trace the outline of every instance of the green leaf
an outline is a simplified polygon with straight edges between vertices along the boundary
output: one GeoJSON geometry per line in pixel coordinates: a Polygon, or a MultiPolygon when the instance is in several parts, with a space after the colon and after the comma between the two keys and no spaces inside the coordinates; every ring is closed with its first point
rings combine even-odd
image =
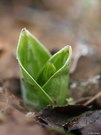
{"type": "Polygon", "coordinates": [[[68,91],[66,90],[68,90],[69,76],[69,71],[71,59],[72,53],[71,47],[69,46],[67,46],[65,47],[54,55],[49,59],[49,62],[52,62],[56,68],[57,70],[42,87],[45,91],[56,103],[56,105],[64,105],[66,103],[66,99],[68,95],[68,91]]]}
{"type": "Polygon", "coordinates": [[[20,66],[21,82],[21,86],[23,98],[26,105],[33,107],[37,110],[39,110],[43,108],[48,105],[52,104],[57,105],[62,105],[66,104],[66,99],[68,95],[68,84],[69,72],[71,57],[71,48],[72,47],[68,46],[65,47],[54,55],[52,57],[51,55],[45,47],[34,37],[25,29],[23,29],[20,36],[18,44],[17,52],[17,56],[18,62],[20,66]]]}
{"type": "Polygon", "coordinates": [[[31,105],[29,106],[34,106],[34,108],[38,110],[44,106],[53,102],[52,100],[38,84],[35,80],[38,73],[40,69],[50,57],[50,55],[48,51],[41,45],[39,41],[38,41],[34,38],[32,36],[26,29],[22,30],[19,41],[17,51],[17,58],[20,66],[21,78],[21,82],[22,92],[25,103],[26,104],[31,105]],[[41,53],[43,54],[40,54],[41,53]]]}
{"type": "Polygon", "coordinates": [[[49,62],[47,62],[47,63],[44,67],[39,74],[37,81],[38,84],[42,86],[46,83],[49,78],[56,72],[56,69],[53,63],[49,62]]]}
{"type": "Polygon", "coordinates": [[[21,79],[22,77],[21,81],[22,85],[21,85],[23,93],[23,98],[25,102],[25,104],[29,106],[30,107],[34,106],[35,109],[38,110],[44,107],[45,106],[53,103],[52,99],[47,95],[47,94],[37,83],[28,73],[22,66],[23,65],[19,65],[21,66],[21,75],[22,73],[21,79]]]}
{"type": "Polygon", "coordinates": [[[45,47],[33,36],[25,29],[23,29],[20,36],[18,45],[17,54],[18,59],[19,59],[23,66],[34,79],[36,80],[37,74],[38,74],[40,70],[48,60],[51,56],[51,55],[45,47]]]}

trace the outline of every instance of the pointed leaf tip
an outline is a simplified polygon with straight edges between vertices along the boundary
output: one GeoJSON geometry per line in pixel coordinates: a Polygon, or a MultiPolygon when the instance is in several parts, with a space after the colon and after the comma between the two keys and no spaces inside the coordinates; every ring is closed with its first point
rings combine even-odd
{"type": "Polygon", "coordinates": [[[65,104],[66,102],[68,86],[69,64],[71,60],[72,51],[71,46],[68,45],[52,56],[51,55],[49,51],[42,45],[43,44],[25,28],[24,27],[21,31],[18,44],[17,51],[17,58],[19,63],[21,74],[21,82],[22,92],[25,103],[30,105],[37,109],[40,109],[50,104],[61,105],[65,104]]]}

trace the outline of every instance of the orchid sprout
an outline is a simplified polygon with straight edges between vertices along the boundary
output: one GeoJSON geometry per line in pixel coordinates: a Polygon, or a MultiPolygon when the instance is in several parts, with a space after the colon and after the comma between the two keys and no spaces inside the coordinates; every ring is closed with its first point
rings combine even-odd
{"type": "Polygon", "coordinates": [[[69,76],[69,72],[72,54],[72,51],[71,46],[66,46],[62,49],[53,55],[51,55],[49,51],[33,36],[32,35],[28,30],[24,29],[21,32],[19,39],[17,50],[17,57],[20,69],[21,86],[22,94],[24,101],[25,105],[27,105],[27,106],[35,109],[38,110],[42,109],[48,105],[52,105],[57,106],[65,105],[67,103],[66,100],[68,97],[68,92],[69,76]]]}

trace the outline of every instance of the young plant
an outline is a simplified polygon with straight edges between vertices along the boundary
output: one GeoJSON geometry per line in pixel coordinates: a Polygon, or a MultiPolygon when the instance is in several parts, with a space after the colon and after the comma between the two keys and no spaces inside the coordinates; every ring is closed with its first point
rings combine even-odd
{"type": "Polygon", "coordinates": [[[17,53],[17,57],[20,68],[21,78],[21,85],[22,93],[25,104],[26,105],[30,107],[32,107],[37,110],[39,110],[43,108],[48,105],[65,105],[66,103],[66,99],[68,95],[68,90],[69,72],[70,64],[72,53],[71,47],[70,46],[66,46],[62,49],[52,56],[48,50],[33,36],[25,29],[24,28],[21,32],[18,44],[17,53]]]}

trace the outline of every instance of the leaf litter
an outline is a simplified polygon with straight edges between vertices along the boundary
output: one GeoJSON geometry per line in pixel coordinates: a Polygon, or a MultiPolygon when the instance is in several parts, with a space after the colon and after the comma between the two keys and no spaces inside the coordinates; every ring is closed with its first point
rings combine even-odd
{"type": "MultiPolygon", "coordinates": [[[[93,88],[94,93],[91,92],[89,95],[89,98],[87,98],[87,94],[84,94],[82,90],[81,95],[78,94],[75,98],[78,104],[83,104],[81,105],[77,105],[61,107],[56,107],[58,108],[53,107],[49,107],[44,110],[38,114],[37,113],[37,117],[41,124],[48,128],[46,129],[54,128],[54,127],[60,130],[60,133],[67,133],[69,132],[75,134],[87,135],[89,133],[100,133],[100,126],[101,122],[100,115],[101,111],[96,109],[101,109],[101,102],[100,97],[95,98],[88,106],[86,106],[82,105],[86,103],[99,93],[101,85],[100,78],[100,74],[92,78],[85,81],[86,80],[81,81],[71,80],[70,84],[70,88],[71,94],[72,96],[76,96],[73,93],[75,89],[77,91],[83,88],[85,93],[91,89],[92,90],[93,88]],[[72,83],[76,83],[76,87],[75,88],[71,87],[72,83]],[[81,97],[85,98],[83,102],[79,102],[79,100],[83,98],[81,97]],[[95,104],[100,106],[96,108],[95,104]],[[52,110],[54,112],[54,109],[56,112],[52,114],[52,110]],[[86,122],[89,118],[89,123],[88,121],[86,125],[86,122]],[[44,117],[44,113],[46,113],[45,115],[44,117]],[[99,87],[99,92],[98,90],[99,87]],[[55,117],[55,122],[54,120],[55,117]]],[[[21,98],[20,87],[20,83],[19,78],[8,78],[1,82],[1,89],[0,102],[0,109],[2,113],[0,115],[1,122],[5,124],[2,124],[6,127],[5,125],[6,123],[7,124],[9,120],[11,124],[7,125],[7,127],[11,128],[13,122],[13,126],[16,125],[16,122],[20,124],[17,127],[18,131],[16,132],[20,134],[24,131],[21,130],[27,126],[25,125],[30,125],[33,133],[36,132],[36,126],[38,131],[39,130],[44,134],[52,134],[52,132],[48,131],[47,130],[40,127],[37,122],[35,118],[35,114],[29,110],[26,109],[21,98]],[[24,126],[21,129],[20,126],[24,126]]],[[[28,129],[25,129],[28,131],[25,131],[29,133],[32,132],[28,129]]],[[[9,135],[13,135],[14,132],[12,130],[12,134],[9,135]]]]}
{"type": "MultiPolygon", "coordinates": [[[[0,114],[0,118],[2,122],[0,124],[1,135],[8,135],[6,134],[12,135],[16,134],[18,135],[27,134],[34,135],[32,134],[44,135],[50,134],[52,133],[48,132],[42,128],[35,122],[31,122],[30,127],[26,123],[25,117],[29,117],[27,113],[30,111],[25,109],[27,108],[23,108],[23,104],[20,94],[21,96],[19,85],[17,87],[18,87],[16,90],[16,86],[14,82],[16,75],[18,78],[18,71],[17,62],[15,58],[14,52],[16,47],[16,40],[13,41],[13,43],[8,39],[12,39],[13,35],[19,36],[18,35],[18,30],[16,33],[16,29],[10,29],[15,26],[13,26],[12,19],[11,21],[11,26],[6,29],[8,32],[11,31],[9,36],[8,38],[8,33],[5,37],[4,35],[3,42],[0,44],[3,44],[3,47],[0,47],[1,51],[0,72],[0,78],[1,80],[5,78],[6,78],[5,82],[6,88],[4,87],[4,83],[1,83],[0,88],[0,110],[4,110],[0,114]],[[10,44],[12,44],[12,49],[10,48],[10,44]],[[4,92],[4,89],[6,89],[6,92],[4,92]],[[13,77],[13,78],[8,79],[10,78],[8,77],[13,77]]],[[[83,103],[81,102],[83,105],[85,100],[88,101],[92,98],[98,93],[100,92],[101,88],[101,83],[100,79],[96,84],[89,83],[89,78],[93,79],[94,76],[99,76],[101,72],[101,53],[99,52],[95,54],[92,56],[93,55],[88,56],[84,55],[83,57],[82,52],[78,52],[78,48],[76,51],[74,49],[74,53],[77,52],[75,53],[80,53],[76,60],[74,55],[74,66],[73,71],[71,74],[71,86],[76,86],[75,88],[71,87],[70,88],[70,94],[77,102],[77,100],[81,100],[83,97],[83,103]],[[81,84],[86,84],[84,85],[81,84]]],[[[91,102],[90,106],[93,104],[95,107],[96,111],[91,110],[90,113],[88,110],[87,113],[88,113],[90,118],[96,114],[98,119],[94,122],[85,128],[74,131],[76,135],[77,134],[81,134],[85,135],[90,134],[101,134],[99,124],[101,120],[99,115],[100,115],[98,108],[96,108],[95,104],[99,105],[99,109],[101,109],[101,99],[100,97],[97,99],[93,101],[95,102],[91,102]]],[[[84,113],[80,115],[78,119],[76,119],[76,124],[74,123],[71,127],[69,122],[68,126],[69,124],[69,129],[74,127],[75,125],[78,129],[81,119],[86,118],[86,114],[84,113]]],[[[95,38],[90,40],[94,41],[95,47],[96,47],[98,51],[100,51],[100,45],[97,46],[98,40],[95,41],[95,38]]],[[[44,31],[42,27],[42,29],[39,33],[39,36],[45,39],[46,35],[42,37],[44,31]]],[[[62,42],[64,38],[59,40],[59,38],[60,34],[59,37],[53,34],[54,38],[56,36],[56,37],[59,42],[60,43],[56,42],[58,44],[63,44],[60,42],[62,42]]],[[[53,44],[52,48],[50,45],[50,49],[54,48],[54,43],[48,41],[48,42],[51,46],[53,44]]],[[[75,48],[75,41],[74,41],[70,44],[74,44],[72,48],[75,48]]],[[[7,19],[3,19],[5,23],[7,19]]],[[[67,41],[67,34],[66,36],[66,43],[67,41]]],[[[56,47],[56,50],[60,49],[56,47]]],[[[40,28],[38,27],[37,31],[40,28]]],[[[64,36],[62,32],[61,37],[62,35],[64,36]]],[[[94,47],[94,51],[96,50],[94,47]]],[[[55,49],[54,51],[51,53],[54,53],[55,49]]],[[[35,31],[35,27],[34,30],[32,31],[35,31]]],[[[56,33],[57,34],[60,32],[56,33]]],[[[33,111],[32,114],[33,116],[33,111]]]]}
{"type": "Polygon", "coordinates": [[[100,134],[101,132],[101,110],[93,111],[88,107],[81,105],[67,105],[69,106],[59,107],[48,107],[38,114],[37,118],[41,124],[45,127],[47,127],[51,129],[57,130],[59,132],[69,133],[70,132],[75,134],[79,133],[81,135],[87,135],[87,133],[92,133],[96,132],[100,134]]]}

